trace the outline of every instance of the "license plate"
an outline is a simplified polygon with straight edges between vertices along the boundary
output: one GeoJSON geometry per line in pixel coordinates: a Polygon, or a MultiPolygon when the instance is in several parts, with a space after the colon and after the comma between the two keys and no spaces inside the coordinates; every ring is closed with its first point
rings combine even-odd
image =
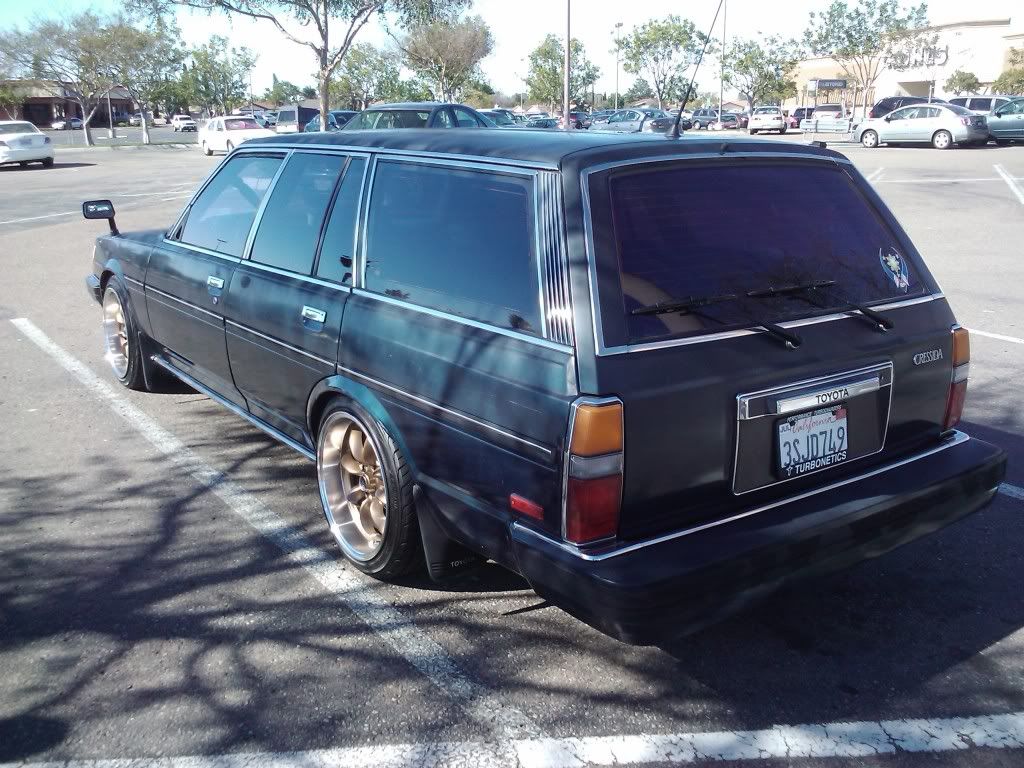
{"type": "Polygon", "coordinates": [[[786,479],[826,468],[845,461],[848,456],[848,441],[847,410],[845,404],[792,416],[778,424],[778,467],[780,475],[786,479]]]}
{"type": "Polygon", "coordinates": [[[20,146],[32,146],[33,142],[32,138],[27,137],[25,138],[21,138],[18,142],[20,146]]]}

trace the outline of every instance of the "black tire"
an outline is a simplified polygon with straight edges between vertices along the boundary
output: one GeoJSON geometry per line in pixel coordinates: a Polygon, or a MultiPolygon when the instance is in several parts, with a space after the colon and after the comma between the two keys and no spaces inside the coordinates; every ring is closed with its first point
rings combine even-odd
{"type": "Polygon", "coordinates": [[[421,567],[424,562],[419,524],[414,500],[412,474],[405,457],[384,426],[355,402],[340,396],[328,404],[318,425],[317,458],[318,486],[326,518],[328,511],[328,502],[324,485],[324,473],[330,471],[330,467],[325,468],[321,460],[327,436],[325,427],[331,423],[333,417],[346,417],[354,420],[375,446],[388,501],[387,522],[379,549],[370,559],[361,561],[351,556],[341,547],[347,561],[363,572],[383,581],[393,580],[421,567]]]}
{"type": "Polygon", "coordinates": [[[780,135],[784,135],[786,133],[787,129],[784,127],[780,129],[779,132],[780,135]]]}
{"type": "Polygon", "coordinates": [[[749,132],[750,135],[756,135],[758,131],[756,130],[758,129],[750,129],[749,132]]]}
{"type": "Polygon", "coordinates": [[[208,146],[205,140],[202,144],[202,150],[205,156],[210,156],[213,154],[212,150],[208,146]]]}
{"type": "Polygon", "coordinates": [[[227,141],[226,144],[226,152],[229,153],[233,151],[234,147],[233,143],[231,141],[227,141]]]}
{"type": "Polygon", "coordinates": [[[28,161],[21,161],[18,163],[20,168],[26,168],[30,165],[28,161]]]}
{"type": "Polygon", "coordinates": [[[42,166],[46,168],[51,168],[54,164],[54,158],[46,158],[42,160],[42,166]]]}
{"type": "Polygon", "coordinates": [[[110,276],[104,287],[104,306],[109,292],[114,293],[120,303],[124,319],[128,342],[127,365],[123,374],[119,374],[117,370],[112,371],[120,383],[128,389],[143,391],[147,391],[143,366],[142,353],[137,324],[127,291],[116,276],[110,276]]]}

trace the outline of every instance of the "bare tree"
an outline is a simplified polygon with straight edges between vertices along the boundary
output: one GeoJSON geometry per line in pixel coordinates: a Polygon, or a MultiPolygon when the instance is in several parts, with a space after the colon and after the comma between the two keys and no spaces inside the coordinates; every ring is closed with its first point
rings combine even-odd
{"type": "Polygon", "coordinates": [[[493,50],[493,38],[488,27],[480,16],[472,16],[457,22],[435,21],[416,25],[397,43],[405,55],[406,66],[435,84],[437,97],[447,101],[454,101],[457,93],[478,73],[479,62],[493,50]]]}
{"type": "Polygon", "coordinates": [[[15,74],[32,81],[34,85],[59,98],[71,100],[80,107],[83,119],[83,131],[86,145],[93,146],[89,124],[106,93],[117,84],[107,62],[109,39],[107,21],[91,10],[56,20],[35,19],[23,30],[18,28],[0,35],[0,48],[16,70],[15,74]]]}
{"type": "Polygon", "coordinates": [[[377,13],[395,12],[403,26],[410,26],[459,11],[469,4],[470,0],[127,0],[130,6],[162,15],[175,5],[262,20],[275,26],[283,37],[312,51],[316,59],[321,126],[328,124],[328,117],[331,79],[362,29],[377,13]],[[308,38],[294,32],[295,25],[313,32],[308,38]],[[341,26],[340,36],[333,31],[335,21],[341,26]]]}

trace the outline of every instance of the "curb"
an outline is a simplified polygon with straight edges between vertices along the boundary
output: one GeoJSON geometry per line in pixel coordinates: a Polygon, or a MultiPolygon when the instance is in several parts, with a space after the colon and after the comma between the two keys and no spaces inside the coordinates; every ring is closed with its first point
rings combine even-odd
{"type": "Polygon", "coordinates": [[[61,154],[70,153],[90,153],[98,151],[136,151],[140,150],[173,151],[185,151],[198,147],[198,143],[161,143],[146,145],[137,144],[125,145],[99,145],[91,147],[81,146],[70,146],[66,147],[54,146],[54,151],[61,154]]]}

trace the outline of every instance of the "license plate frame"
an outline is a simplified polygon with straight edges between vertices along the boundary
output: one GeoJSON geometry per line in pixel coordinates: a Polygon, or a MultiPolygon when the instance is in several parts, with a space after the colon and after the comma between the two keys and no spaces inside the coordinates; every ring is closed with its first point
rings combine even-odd
{"type": "Polygon", "coordinates": [[[824,407],[797,413],[777,421],[774,429],[775,441],[775,475],[782,480],[792,479],[833,467],[850,460],[850,447],[849,414],[846,404],[842,402],[824,407]]]}

